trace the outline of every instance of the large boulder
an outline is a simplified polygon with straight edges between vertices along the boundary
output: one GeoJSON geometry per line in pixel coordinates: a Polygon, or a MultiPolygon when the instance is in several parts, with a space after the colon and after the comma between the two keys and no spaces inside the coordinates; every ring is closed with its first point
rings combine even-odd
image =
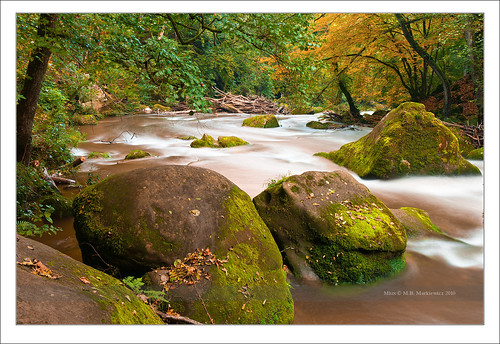
{"type": "Polygon", "coordinates": [[[401,224],[384,204],[369,192],[365,186],[359,183],[348,173],[343,171],[325,172],[310,172],[288,177],[276,185],[267,189],[253,199],[259,213],[270,229],[294,273],[304,279],[313,279],[318,275],[320,279],[333,283],[367,283],[382,277],[393,275],[403,269],[405,265],[406,234],[401,224]]]}
{"type": "Polygon", "coordinates": [[[139,276],[153,269],[170,266],[199,249],[209,249],[218,259],[227,260],[222,266],[214,265],[207,267],[209,278],[191,287],[190,295],[197,295],[196,300],[184,300],[182,314],[201,322],[208,322],[206,311],[210,314],[215,323],[290,323],[293,319],[293,301],[283,272],[282,258],[270,232],[258,214],[249,196],[226,178],[216,172],[201,168],[185,166],[160,166],[135,170],[108,178],[82,191],[73,202],[75,220],[74,225],[84,261],[90,265],[103,268],[116,267],[122,274],[139,276]],[[246,288],[247,294],[241,292],[241,288],[246,288]]]}
{"type": "Polygon", "coordinates": [[[261,128],[270,128],[279,127],[278,119],[274,116],[276,115],[269,114],[271,115],[259,115],[251,117],[248,118],[244,120],[242,126],[245,126],[261,128]]]}
{"type": "Polygon", "coordinates": [[[480,174],[479,169],[470,163],[461,156],[458,141],[455,135],[431,113],[426,111],[423,104],[409,102],[402,104],[384,117],[370,133],[356,141],[344,145],[337,151],[321,154],[336,163],[346,167],[355,172],[362,178],[378,178],[385,179],[408,175],[432,175],[445,174],[449,175],[472,174],[480,174]]]}
{"type": "Polygon", "coordinates": [[[154,311],[118,280],[104,273],[75,260],[58,251],[38,242],[18,235],[16,255],[17,260],[16,289],[17,308],[16,313],[17,324],[164,324],[154,311]]]}

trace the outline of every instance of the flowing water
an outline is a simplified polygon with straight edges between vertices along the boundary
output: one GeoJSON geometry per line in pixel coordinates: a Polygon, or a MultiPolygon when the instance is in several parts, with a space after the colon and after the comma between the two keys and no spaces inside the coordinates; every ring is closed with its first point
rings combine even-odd
{"type": "MultiPolygon", "coordinates": [[[[436,176],[422,177],[408,177],[389,181],[363,180],[350,171],[357,180],[365,185],[390,208],[409,206],[426,210],[435,224],[443,231],[458,240],[454,241],[435,239],[409,240],[406,256],[407,268],[397,276],[369,286],[339,286],[309,285],[295,280],[290,275],[295,307],[295,324],[483,324],[483,178],[479,176],[455,177],[436,176]]],[[[253,197],[263,191],[270,180],[307,171],[348,170],[320,157],[313,156],[314,153],[332,151],[367,134],[371,128],[351,128],[339,130],[314,130],[304,126],[308,121],[316,120],[319,115],[278,116],[281,127],[265,129],[242,127],[241,123],[248,114],[225,115],[166,116],[158,115],[140,115],[106,118],[94,126],[85,126],[80,129],[87,134],[87,141],[81,144],[73,153],[85,156],[90,152],[109,152],[112,159],[88,159],[75,177],[84,184],[90,173],[101,180],[110,175],[142,167],[168,164],[189,165],[207,168],[221,173],[253,197]],[[250,145],[222,149],[190,148],[190,141],[178,139],[184,136],[200,137],[205,133],[214,136],[237,136],[247,141],[250,145]],[[126,161],[122,159],[132,148],[150,151],[155,157],[126,161]]],[[[72,218],[57,223],[65,229],[56,236],[48,236],[41,240],[75,258],[82,260],[72,225],[72,218]]],[[[482,162],[472,161],[482,170],[482,162]]]]}

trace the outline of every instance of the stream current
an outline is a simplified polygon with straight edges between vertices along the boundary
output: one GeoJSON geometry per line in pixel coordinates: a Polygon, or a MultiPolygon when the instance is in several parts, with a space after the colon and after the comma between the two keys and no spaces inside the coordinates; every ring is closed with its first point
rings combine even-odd
{"type": "MultiPolygon", "coordinates": [[[[281,127],[269,129],[241,127],[242,120],[250,116],[243,114],[218,115],[170,116],[148,114],[124,116],[103,119],[95,126],[81,126],[87,140],[73,150],[76,155],[86,156],[91,152],[109,152],[112,159],[87,159],[75,177],[84,185],[90,172],[101,180],[110,175],[138,168],[168,164],[197,166],[213,170],[225,176],[253,198],[265,189],[269,180],[310,171],[344,170],[350,173],[391,209],[407,206],[419,208],[428,212],[432,221],[444,232],[459,240],[453,241],[434,239],[409,239],[406,255],[407,267],[400,275],[370,285],[348,286],[311,285],[295,280],[290,275],[295,308],[294,324],[482,324],[484,320],[483,283],[483,176],[452,177],[442,176],[408,177],[388,181],[360,179],[356,174],[324,158],[313,156],[314,153],[332,151],[369,133],[371,129],[362,127],[337,130],[318,130],[307,128],[305,123],[317,119],[318,115],[277,116],[281,127]],[[205,133],[213,136],[239,136],[251,145],[220,149],[202,148],[190,148],[190,141],[178,139],[184,136],[200,137],[205,133]],[[156,157],[125,161],[124,157],[131,149],[144,149],[156,157]]],[[[72,218],[65,218],[56,223],[63,231],[39,240],[81,261],[81,254],[75,237],[72,218]]],[[[483,171],[483,161],[470,161],[477,166],[483,171]]]]}

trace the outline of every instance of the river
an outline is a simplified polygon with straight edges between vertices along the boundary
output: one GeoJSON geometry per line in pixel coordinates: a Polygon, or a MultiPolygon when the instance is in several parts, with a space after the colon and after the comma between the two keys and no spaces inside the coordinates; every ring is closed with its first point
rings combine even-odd
{"type": "MultiPolygon", "coordinates": [[[[359,181],[390,208],[409,206],[426,210],[432,220],[442,231],[459,240],[455,242],[435,239],[409,240],[406,256],[407,268],[397,276],[369,286],[333,286],[304,284],[291,278],[292,292],[295,304],[294,324],[482,324],[484,320],[483,281],[483,176],[451,177],[444,176],[408,177],[389,181],[363,180],[349,171],[359,181]]],[[[109,152],[112,159],[88,159],[75,177],[82,183],[86,182],[89,173],[102,179],[110,175],[142,167],[168,164],[189,165],[207,168],[221,173],[253,197],[260,193],[271,179],[311,171],[348,170],[313,154],[322,151],[332,151],[367,134],[371,128],[360,128],[336,130],[316,130],[305,127],[307,121],[316,120],[318,115],[277,116],[281,127],[269,129],[242,127],[241,123],[248,115],[242,114],[220,115],[169,116],[149,114],[105,118],[95,126],[84,126],[80,128],[86,135],[86,141],[73,150],[75,154],[85,156],[90,152],[109,152]],[[247,141],[250,145],[224,149],[190,148],[190,141],[178,139],[183,136],[201,137],[205,133],[214,136],[237,136],[247,141]],[[132,149],[145,149],[156,156],[144,159],[124,161],[125,155],[132,149]]],[[[81,257],[70,217],[56,223],[64,228],[63,232],[39,239],[80,261],[81,257]]],[[[477,166],[483,171],[483,161],[471,161],[477,166]]]]}

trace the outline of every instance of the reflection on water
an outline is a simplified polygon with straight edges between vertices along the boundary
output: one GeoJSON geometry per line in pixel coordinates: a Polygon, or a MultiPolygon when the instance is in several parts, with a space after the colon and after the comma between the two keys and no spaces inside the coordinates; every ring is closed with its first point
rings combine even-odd
{"type": "MultiPolygon", "coordinates": [[[[448,177],[444,176],[410,177],[387,181],[361,179],[353,174],[356,179],[365,185],[390,208],[417,207],[428,212],[432,221],[444,232],[460,241],[429,239],[419,241],[409,240],[406,271],[395,277],[369,286],[322,286],[306,285],[292,279],[296,324],[479,324],[483,322],[483,209],[483,180],[482,176],[466,177],[448,177]]],[[[154,115],[141,115],[110,118],[100,121],[98,125],[81,127],[87,134],[87,142],[81,144],[74,152],[86,156],[91,151],[110,152],[112,159],[87,160],[81,167],[78,180],[83,183],[89,172],[99,175],[101,180],[109,175],[143,167],[168,164],[191,165],[211,169],[224,175],[253,197],[263,190],[269,180],[286,175],[314,171],[347,170],[313,153],[332,151],[367,134],[371,129],[345,130],[313,130],[304,125],[309,121],[317,119],[318,115],[278,116],[281,127],[265,129],[242,127],[241,123],[248,115],[236,114],[219,116],[209,115],[167,117],[154,115]],[[214,136],[237,136],[249,142],[249,145],[226,149],[190,148],[190,142],[178,138],[186,135],[200,137],[205,133],[214,136]],[[129,162],[122,160],[130,150],[139,148],[150,152],[156,156],[129,162]]],[[[78,249],[70,219],[64,221],[65,231],[51,238],[47,243],[76,258],[78,249]]],[[[473,161],[482,170],[482,162],[473,161]]]]}

